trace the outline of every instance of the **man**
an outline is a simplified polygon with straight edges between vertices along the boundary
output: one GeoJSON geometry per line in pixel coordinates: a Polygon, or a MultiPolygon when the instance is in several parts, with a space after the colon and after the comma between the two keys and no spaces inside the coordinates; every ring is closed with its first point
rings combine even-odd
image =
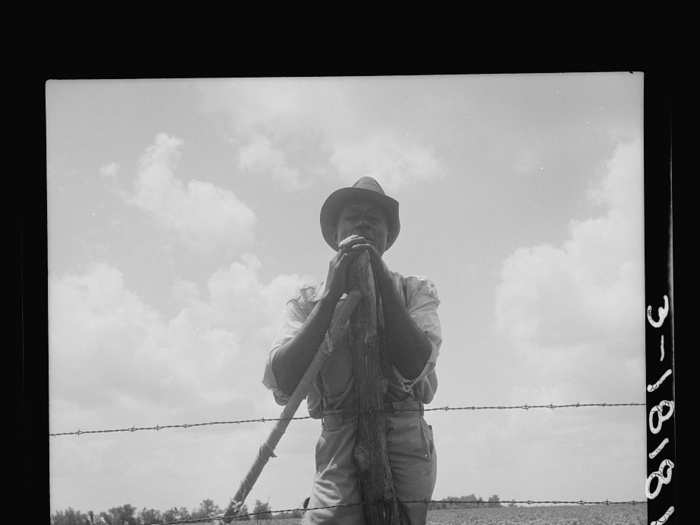
{"type": "MultiPolygon", "coordinates": [[[[386,195],[378,182],[370,177],[362,177],[351,187],[338,189],[328,197],[321,210],[320,219],[323,237],[335,253],[330,261],[327,275],[323,284],[304,286],[287,304],[287,318],[280,335],[272,345],[263,380],[279,404],[285,404],[317,351],[331,322],[334,310],[351,288],[349,270],[360,253],[368,252],[377,285],[376,293],[381,296],[384,337],[383,350],[392,370],[384,400],[387,417],[387,451],[398,501],[426,500],[431,498],[435,482],[436,458],[431,427],[423,420],[423,405],[432,401],[437,385],[435,365],[441,341],[441,332],[437,310],[439,299],[433,283],[427,279],[414,276],[405,277],[389,270],[381,257],[397,238],[400,227],[397,201],[386,195]]],[[[358,416],[351,413],[356,404],[350,348],[336,347],[322,368],[307,398],[310,416],[322,419],[322,432],[316,446],[316,471],[308,508],[357,503],[362,499],[353,458],[358,416]]],[[[364,523],[361,505],[350,505],[331,509],[307,510],[304,519],[305,524],[355,525],[364,523]]],[[[426,523],[427,503],[401,503],[403,513],[412,525],[426,523]]]]}

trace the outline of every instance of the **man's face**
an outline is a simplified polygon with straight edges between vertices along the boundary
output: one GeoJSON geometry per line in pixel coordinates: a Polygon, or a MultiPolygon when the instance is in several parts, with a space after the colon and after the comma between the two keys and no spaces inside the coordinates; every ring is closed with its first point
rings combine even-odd
{"type": "Polygon", "coordinates": [[[350,201],[342,210],[339,216],[337,230],[338,242],[353,234],[366,238],[382,255],[386,249],[389,230],[387,218],[381,208],[369,202],[357,201],[350,201]]]}

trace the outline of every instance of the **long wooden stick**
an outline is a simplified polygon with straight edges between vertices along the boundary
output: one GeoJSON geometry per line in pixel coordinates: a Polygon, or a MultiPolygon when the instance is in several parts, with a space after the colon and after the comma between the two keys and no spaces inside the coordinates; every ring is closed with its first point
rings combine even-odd
{"type": "Polygon", "coordinates": [[[242,506],[266,464],[271,457],[275,457],[274,450],[287,428],[301,402],[307,395],[319,371],[332,352],[335,344],[342,336],[353,312],[359,303],[362,295],[359,290],[351,290],[344,301],[337,306],[333,316],[331,324],[322,343],[307,369],[283,409],[279,419],[271,431],[268,437],[260,447],[256,458],[245,477],[241,483],[226,512],[232,519],[242,506]]]}

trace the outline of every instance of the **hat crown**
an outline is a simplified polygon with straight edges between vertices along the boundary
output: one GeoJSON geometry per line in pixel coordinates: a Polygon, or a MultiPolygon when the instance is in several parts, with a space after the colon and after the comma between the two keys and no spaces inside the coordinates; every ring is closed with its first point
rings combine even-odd
{"type": "Polygon", "coordinates": [[[355,182],[355,184],[351,187],[366,190],[373,191],[382,195],[386,195],[383,189],[379,183],[374,178],[367,176],[363,176],[355,182]]]}

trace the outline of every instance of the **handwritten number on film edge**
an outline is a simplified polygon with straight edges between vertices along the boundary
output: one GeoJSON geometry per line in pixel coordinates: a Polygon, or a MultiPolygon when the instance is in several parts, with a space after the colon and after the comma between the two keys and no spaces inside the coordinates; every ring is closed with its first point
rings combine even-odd
{"type": "Polygon", "coordinates": [[[672,472],[675,464],[669,459],[664,459],[661,464],[658,470],[649,475],[646,482],[646,493],[648,499],[653,499],[657,497],[663,486],[670,483],[672,476],[672,472]],[[655,478],[657,481],[653,491],[649,490],[655,478]]]}
{"type": "Polygon", "coordinates": [[[649,413],[648,421],[650,430],[652,434],[657,434],[661,431],[663,423],[669,419],[670,419],[674,411],[674,405],[673,401],[663,400],[652,408],[649,413]],[[663,411],[664,407],[668,409],[664,415],[663,411]]]}
{"type": "Polygon", "coordinates": [[[646,312],[647,319],[651,326],[655,328],[660,328],[665,320],[668,314],[669,310],[669,303],[667,295],[664,295],[664,306],[657,309],[659,319],[655,322],[652,317],[652,307],[648,304],[646,312]]]}
{"type": "MultiPolygon", "coordinates": [[[[651,473],[647,478],[645,486],[646,495],[647,499],[655,499],[660,493],[663,487],[671,483],[674,464],[670,459],[663,459],[657,471],[651,473]],[[652,484],[656,482],[652,491],[652,484]]],[[[649,411],[648,422],[650,432],[656,436],[662,429],[663,423],[672,417],[674,410],[674,401],[662,400],[649,411]]],[[[657,329],[661,328],[669,312],[670,307],[668,296],[663,296],[664,306],[657,308],[658,319],[654,320],[652,316],[652,306],[648,305],[646,311],[647,320],[651,326],[657,329]]],[[[647,391],[650,393],[655,391],[663,381],[671,375],[671,369],[668,369],[654,385],[647,385],[647,391]]],[[[670,517],[674,510],[671,505],[659,520],[652,522],[656,525],[661,525],[670,517]]],[[[656,456],[668,442],[668,438],[664,438],[654,452],[650,455],[650,459],[656,456]]],[[[660,361],[664,361],[664,337],[662,333],[660,343],[660,361]]]]}

